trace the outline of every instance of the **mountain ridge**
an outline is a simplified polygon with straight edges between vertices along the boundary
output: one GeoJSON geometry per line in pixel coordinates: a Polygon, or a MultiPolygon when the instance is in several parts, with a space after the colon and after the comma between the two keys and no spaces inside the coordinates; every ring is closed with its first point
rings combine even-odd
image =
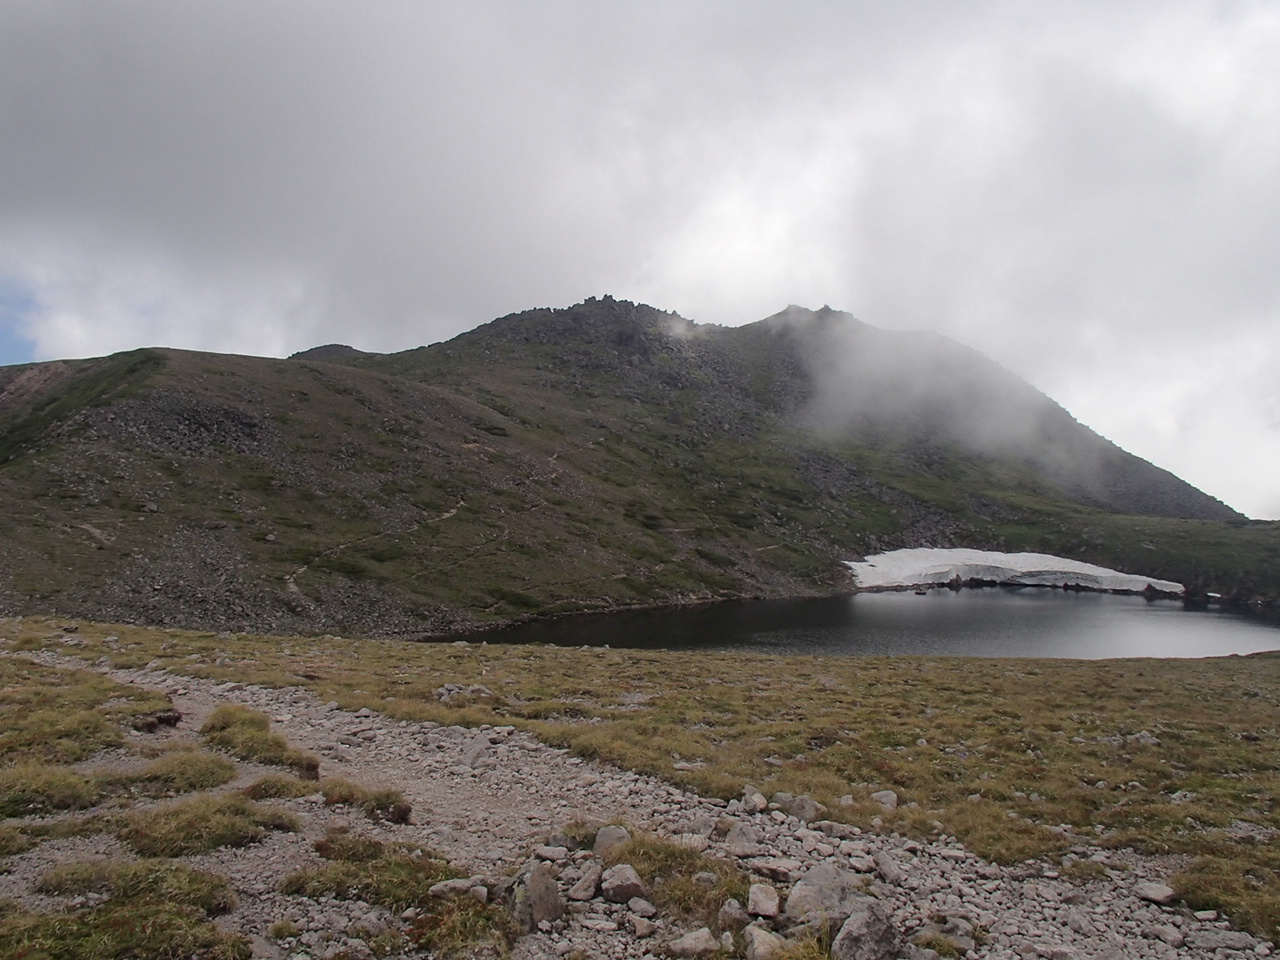
{"type": "Polygon", "coordinates": [[[510,619],[634,605],[833,593],[852,587],[841,562],[899,546],[961,546],[1054,553],[1249,599],[1280,594],[1278,526],[1255,521],[1095,435],[1051,400],[969,347],[878,330],[838,311],[792,308],[740,328],[700,325],[652,307],[606,298],[506,315],[442,343],[386,355],[330,344],[280,360],[148,348],[105,358],[0,369],[1,604],[9,609],[208,628],[430,635],[510,619]]]}

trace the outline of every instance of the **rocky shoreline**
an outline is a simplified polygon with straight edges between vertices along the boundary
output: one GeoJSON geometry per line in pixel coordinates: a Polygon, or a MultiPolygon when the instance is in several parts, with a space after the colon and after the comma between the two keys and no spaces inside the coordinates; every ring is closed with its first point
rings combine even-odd
{"type": "MultiPolygon", "coordinates": [[[[829,812],[807,797],[765,796],[751,789],[731,801],[698,796],[657,780],[570,755],[510,727],[469,728],[391,720],[368,710],[348,713],[300,688],[272,688],[206,681],[155,669],[117,670],[96,667],[116,681],[164,691],[185,717],[177,732],[134,733],[137,739],[183,736],[221,703],[239,703],[264,712],[291,743],[320,755],[324,774],[402,791],[413,808],[412,823],[360,822],[362,834],[428,846],[463,872],[467,894],[510,903],[524,931],[512,951],[517,960],[581,957],[636,958],[717,953],[731,942],[734,954],[764,960],[795,934],[821,927],[836,938],[837,958],[933,957],[941,954],[995,960],[1080,960],[1139,957],[1181,960],[1270,956],[1274,946],[1234,929],[1215,914],[1189,912],[1165,884],[1180,862],[1103,849],[1078,836],[1065,863],[992,864],[942,834],[928,841],[861,830],[828,817],[829,812]],[[661,914],[623,871],[605,869],[605,848],[619,839],[616,823],[740,865],[752,878],[748,902],[726,902],[713,925],[691,928],[661,914]]],[[[303,828],[294,833],[273,833],[260,843],[182,860],[230,879],[240,906],[217,923],[250,939],[257,958],[368,957],[368,933],[402,928],[414,918],[355,901],[284,894],[279,883],[288,872],[319,862],[311,843],[333,828],[351,829],[353,819],[311,797],[272,801],[298,816],[303,828]],[[292,938],[268,935],[283,920],[297,932],[292,938]]],[[[30,893],[33,881],[52,866],[78,859],[128,856],[116,841],[98,836],[45,842],[10,859],[0,894],[39,909],[70,905],[30,893]]],[[[39,654],[34,659],[57,666],[86,666],[73,658],[39,654]]],[[[888,808],[898,799],[887,791],[876,798],[888,808]]]]}

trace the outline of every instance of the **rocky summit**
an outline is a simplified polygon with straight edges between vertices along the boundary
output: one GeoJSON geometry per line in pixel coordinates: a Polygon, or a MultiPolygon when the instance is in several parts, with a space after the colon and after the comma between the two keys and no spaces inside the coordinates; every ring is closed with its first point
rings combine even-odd
{"type": "Polygon", "coordinates": [[[832,594],[852,587],[844,562],[884,550],[929,546],[1041,552],[1186,584],[1193,597],[1219,593],[1243,602],[1280,595],[1280,525],[1250,521],[1201,491],[1094,434],[1054,402],[977,352],[943,337],[875,329],[835,310],[794,308],[737,328],[700,325],[659,309],[604,297],[563,309],[538,309],[500,318],[447,342],[384,356],[332,344],[282,360],[148,348],[105,358],[0,367],[0,609],[193,628],[425,636],[536,616],[718,599],[832,594]]]}

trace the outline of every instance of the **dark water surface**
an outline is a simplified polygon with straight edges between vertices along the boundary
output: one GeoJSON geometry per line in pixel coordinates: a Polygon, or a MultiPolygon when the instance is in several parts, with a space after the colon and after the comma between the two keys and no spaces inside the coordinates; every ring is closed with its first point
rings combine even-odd
{"type": "Polygon", "coordinates": [[[813,600],[728,602],[691,607],[568,617],[470,636],[473,641],[658,649],[743,651],[782,654],[1104,658],[1123,657],[1208,657],[1280,649],[1280,623],[1248,614],[1217,610],[1188,610],[1178,601],[1148,601],[1143,598],[1031,588],[994,588],[958,591],[933,589],[923,596],[912,593],[870,593],[813,600]]]}

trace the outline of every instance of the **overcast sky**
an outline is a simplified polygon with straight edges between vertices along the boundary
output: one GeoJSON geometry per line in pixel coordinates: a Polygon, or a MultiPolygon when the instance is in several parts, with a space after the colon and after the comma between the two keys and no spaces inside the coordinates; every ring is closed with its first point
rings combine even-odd
{"type": "Polygon", "coordinates": [[[1280,518],[1280,2],[963,2],[536,2],[352,0],[84,0],[6,0],[0,7],[0,362],[97,355],[148,344],[277,356],[333,340],[383,352],[438,341],[505,313],[611,293],[707,322],[745,324],[792,304],[841,308],[878,327],[938,329],[986,353],[1048,393],[1099,432],[1255,517],[1280,518]]]}

